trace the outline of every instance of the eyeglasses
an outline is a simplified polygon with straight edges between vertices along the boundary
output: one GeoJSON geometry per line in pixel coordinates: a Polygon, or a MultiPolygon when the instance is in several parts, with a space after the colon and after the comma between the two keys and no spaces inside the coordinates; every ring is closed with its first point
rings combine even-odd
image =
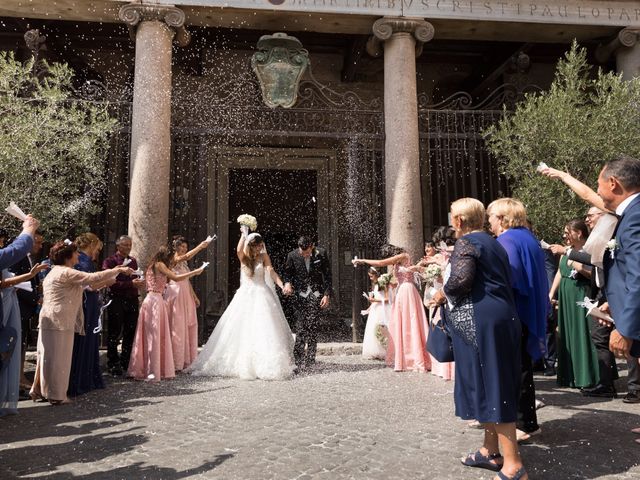
{"type": "Polygon", "coordinates": [[[586,217],[587,219],[595,217],[598,217],[602,215],[602,213],[596,213],[592,214],[587,214],[586,217]]]}

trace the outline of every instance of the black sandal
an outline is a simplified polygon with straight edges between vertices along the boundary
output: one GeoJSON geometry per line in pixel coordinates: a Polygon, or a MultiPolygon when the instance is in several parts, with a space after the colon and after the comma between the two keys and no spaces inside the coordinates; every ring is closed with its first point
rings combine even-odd
{"type": "Polygon", "coordinates": [[[513,477],[507,477],[505,474],[500,471],[498,471],[498,477],[502,480],[521,480],[523,476],[527,473],[524,467],[524,466],[519,469],[518,470],[513,477]]]}
{"type": "Polygon", "coordinates": [[[474,453],[469,454],[465,459],[461,460],[462,465],[478,468],[482,468],[496,472],[498,472],[502,469],[502,464],[495,463],[490,460],[496,460],[502,458],[502,456],[500,453],[490,454],[487,456],[483,455],[479,450],[474,453]]]}

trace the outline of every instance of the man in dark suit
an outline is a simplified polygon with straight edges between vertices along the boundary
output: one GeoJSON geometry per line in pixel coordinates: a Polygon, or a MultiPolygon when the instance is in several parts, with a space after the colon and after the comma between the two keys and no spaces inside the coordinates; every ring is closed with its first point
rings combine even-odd
{"type": "Polygon", "coordinates": [[[314,243],[307,237],[303,236],[298,240],[298,248],[288,254],[283,274],[285,283],[283,291],[285,295],[295,295],[295,327],[296,339],[294,349],[294,358],[298,368],[310,367],[315,361],[320,310],[329,308],[332,291],[331,266],[327,255],[323,249],[315,247],[314,243]]]}
{"type": "Polygon", "coordinates": [[[620,218],[608,251],[603,258],[605,277],[605,291],[609,311],[615,322],[610,338],[610,349],[617,357],[640,357],[640,160],[626,156],[621,156],[605,165],[598,178],[598,194],[603,200],[606,208],[616,213],[620,218]]]}

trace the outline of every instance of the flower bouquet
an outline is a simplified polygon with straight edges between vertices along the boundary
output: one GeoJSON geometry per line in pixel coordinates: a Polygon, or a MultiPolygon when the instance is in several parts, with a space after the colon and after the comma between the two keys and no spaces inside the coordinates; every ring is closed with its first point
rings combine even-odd
{"type": "Polygon", "coordinates": [[[378,324],[375,329],[375,337],[379,344],[385,348],[387,347],[387,336],[385,331],[386,327],[382,324],[378,324]]]}
{"type": "Polygon", "coordinates": [[[255,217],[251,215],[246,214],[242,214],[237,218],[237,222],[242,226],[244,226],[248,227],[251,231],[255,231],[257,228],[257,221],[255,217]]]}
{"type": "Polygon", "coordinates": [[[440,265],[436,264],[429,264],[423,274],[423,278],[427,284],[432,285],[442,276],[442,269],[440,265]]]}
{"type": "Polygon", "coordinates": [[[393,277],[391,273],[386,273],[379,276],[377,283],[381,290],[382,289],[386,289],[388,285],[392,282],[393,277]]]}

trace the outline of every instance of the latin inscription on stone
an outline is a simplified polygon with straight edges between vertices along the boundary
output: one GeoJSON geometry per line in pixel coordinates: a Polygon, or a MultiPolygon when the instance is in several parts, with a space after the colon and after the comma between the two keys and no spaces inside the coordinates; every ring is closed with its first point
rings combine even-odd
{"type": "Polygon", "coordinates": [[[640,1],[620,1],[616,2],[590,1],[545,1],[447,0],[234,0],[227,1],[216,0],[156,0],[156,2],[177,5],[210,6],[226,8],[279,10],[284,11],[303,11],[325,13],[401,16],[431,18],[541,23],[635,26],[640,26],[640,1]]]}

